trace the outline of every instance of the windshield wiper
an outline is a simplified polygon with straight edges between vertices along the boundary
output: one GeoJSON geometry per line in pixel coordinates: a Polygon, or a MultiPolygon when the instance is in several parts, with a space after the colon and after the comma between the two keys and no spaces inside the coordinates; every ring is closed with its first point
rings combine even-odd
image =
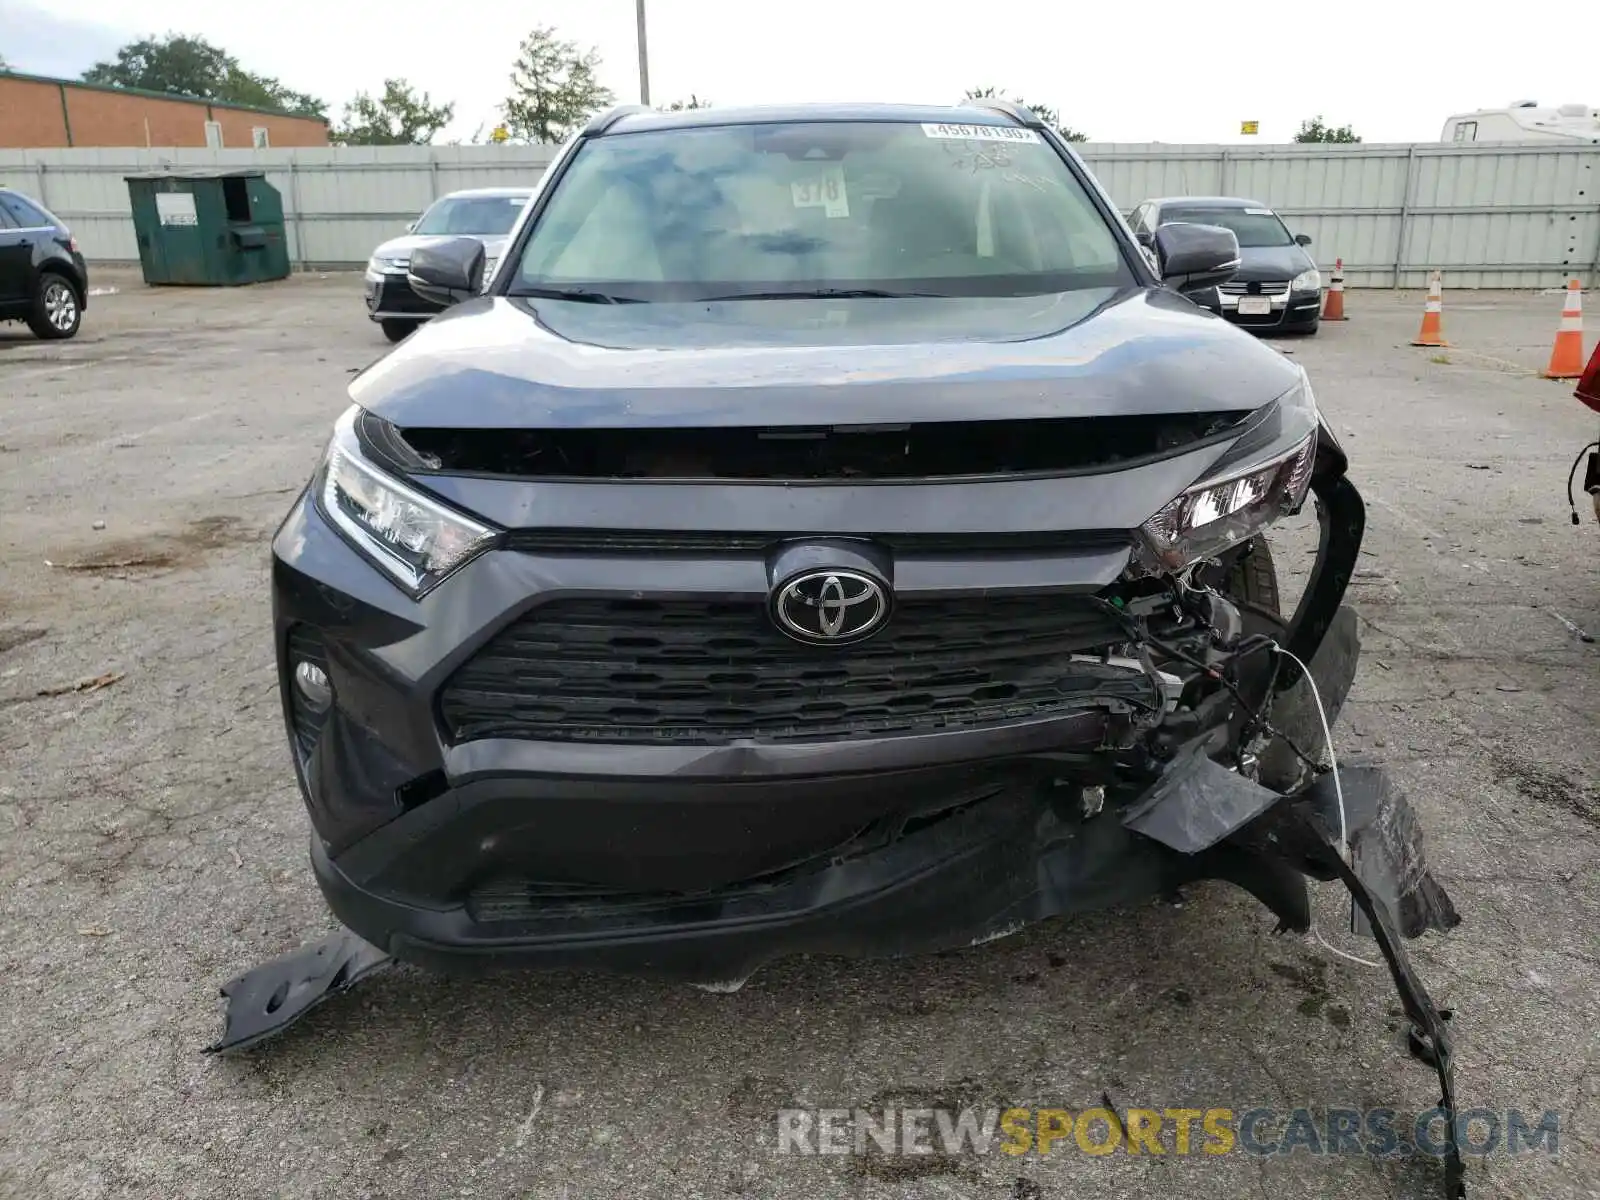
{"type": "Polygon", "coordinates": [[[636,297],[619,296],[578,287],[569,288],[532,286],[515,288],[508,293],[511,297],[520,297],[558,299],[590,303],[609,304],[644,303],[636,297]]]}
{"type": "Polygon", "coordinates": [[[734,293],[703,298],[703,302],[749,300],[813,299],[902,298],[949,298],[948,294],[916,291],[899,291],[870,288],[816,288],[781,291],[769,291],[734,293]]]}

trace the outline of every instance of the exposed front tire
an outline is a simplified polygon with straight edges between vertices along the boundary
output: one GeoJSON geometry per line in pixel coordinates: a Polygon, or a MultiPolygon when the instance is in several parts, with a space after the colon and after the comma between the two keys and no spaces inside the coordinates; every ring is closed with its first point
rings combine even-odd
{"type": "Polygon", "coordinates": [[[73,337],[79,330],[82,314],[82,300],[73,284],[65,277],[53,271],[42,271],[36,286],[32,309],[28,317],[28,324],[33,333],[41,339],[56,340],[73,337]]]}
{"type": "Polygon", "coordinates": [[[395,343],[400,342],[422,323],[414,320],[385,319],[380,322],[381,329],[388,340],[395,343]]]}
{"type": "Polygon", "coordinates": [[[1271,552],[1264,537],[1257,536],[1243,551],[1235,555],[1227,565],[1218,590],[1235,599],[1271,614],[1281,614],[1279,585],[1271,552]]]}

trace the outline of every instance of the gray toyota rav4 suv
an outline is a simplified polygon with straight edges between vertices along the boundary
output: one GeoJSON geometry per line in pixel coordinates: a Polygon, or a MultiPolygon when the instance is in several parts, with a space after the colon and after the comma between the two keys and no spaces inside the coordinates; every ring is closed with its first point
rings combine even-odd
{"type": "Polygon", "coordinates": [[[1356,672],[1356,621],[1340,604],[1362,540],[1363,505],[1301,367],[1184,298],[1227,279],[1239,256],[1230,231],[1191,223],[1161,226],[1148,259],[1075,152],[1025,109],[876,106],[609,112],[564,148],[522,215],[486,295],[480,242],[447,239],[411,254],[411,286],[454,305],[354,380],[324,459],[274,539],[273,603],[288,744],[311,818],[313,870],[347,936],[229,993],[278,1001],[237,1021],[263,1030],[390,956],[427,965],[580,965],[726,985],[789,952],[900,955],[979,943],[1054,914],[1126,902],[1210,877],[1248,888],[1292,930],[1309,927],[1306,877],[1343,880],[1396,975],[1420,1052],[1448,1071],[1446,1030],[1403,958],[1403,939],[1458,920],[1424,863],[1412,808],[1377,766],[1330,765],[1324,734],[1356,672]],[[1302,599],[1284,612],[1264,531],[1315,496],[1322,541],[1302,599]]]}

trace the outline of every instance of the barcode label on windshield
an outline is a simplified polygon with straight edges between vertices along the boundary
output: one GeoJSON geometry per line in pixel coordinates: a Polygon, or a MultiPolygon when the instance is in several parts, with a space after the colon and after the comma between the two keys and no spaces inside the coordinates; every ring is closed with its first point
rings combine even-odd
{"type": "Polygon", "coordinates": [[[1039,142],[1040,138],[1035,130],[1011,126],[1001,126],[935,123],[923,123],[922,128],[926,136],[932,138],[1018,143],[1039,142]]]}

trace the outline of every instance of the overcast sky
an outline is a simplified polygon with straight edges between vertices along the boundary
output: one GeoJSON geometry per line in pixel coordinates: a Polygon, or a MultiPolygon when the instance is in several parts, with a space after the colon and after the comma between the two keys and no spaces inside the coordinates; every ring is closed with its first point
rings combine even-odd
{"type": "MultiPolygon", "coordinates": [[[[1289,141],[1302,118],[1320,113],[1333,124],[1351,123],[1366,141],[1435,141],[1448,114],[1521,100],[1600,105],[1600,77],[1576,64],[1592,63],[1600,40],[1600,2],[1576,0],[1547,7],[1466,6],[1434,0],[1326,0],[1318,4],[1237,5],[1153,0],[1130,4],[1035,0],[983,4],[901,0],[648,0],[651,91],[657,104],[694,93],[722,104],[855,99],[953,103],[968,86],[991,85],[1058,108],[1065,122],[1097,140],[1191,142],[1289,141]],[[1244,119],[1261,121],[1257,139],[1240,137],[1244,119]]],[[[267,5],[209,0],[50,0],[0,0],[0,53],[18,70],[74,75],[130,37],[174,31],[201,35],[233,53],[246,67],[328,100],[333,117],[354,90],[379,90],[385,76],[402,76],[458,108],[447,137],[470,138],[480,124],[493,122],[520,38],[531,25],[546,24],[602,55],[604,80],[624,102],[639,98],[633,0],[385,0],[277,0],[267,5]]]]}

